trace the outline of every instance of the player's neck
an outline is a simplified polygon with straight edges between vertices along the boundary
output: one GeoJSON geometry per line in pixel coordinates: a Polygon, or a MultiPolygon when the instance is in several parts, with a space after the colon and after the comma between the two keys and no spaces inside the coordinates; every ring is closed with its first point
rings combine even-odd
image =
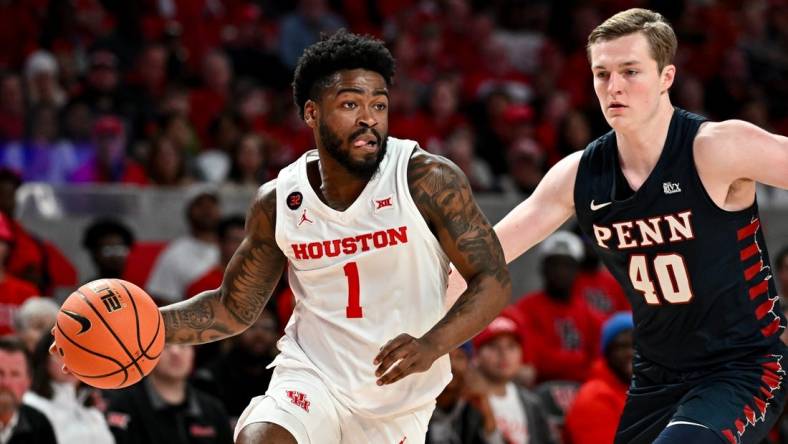
{"type": "Polygon", "coordinates": [[[314,162],[307,167],[310,184],[322,201],[332,208],[336,210],[342,211],[348,208],[358,197],[364,189],[369,180],[360,179],[349,172],[338,163],[327,155],[320,155],[318,162],[314,162]]]}
{"type": "Polygon", "coordinates": [[[663,99],[654,116],[643,124],[632,128],[616,129],[616,137],[619,157],[622,171],[634,189],[637,189],[656,166],[663,149],[674,110],[669,100],[663,99]]]}

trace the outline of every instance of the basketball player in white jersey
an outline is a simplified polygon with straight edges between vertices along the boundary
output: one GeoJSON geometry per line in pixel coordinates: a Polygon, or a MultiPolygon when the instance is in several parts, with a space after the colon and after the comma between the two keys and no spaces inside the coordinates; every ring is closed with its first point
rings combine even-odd
{"type": "Polygon", "coordinates": [[[277,179],[262,186],[248,212],[245,239],[229,263],[221,288],[163,308],[168,343],[200,344],[238,334],[254,322],[286,266],[297,303],[280,344],[274,375],[266,394],[253,399],[236,426],[236,443],[423,443],[434,400],[451,378],[447,353],[479,332],[508,302],[511,289],[502,251],[492,228],[475,203],[466,179],[457,167],[441,157],[423,152],[415,142],[388,137],[388,93],[395,62],[381,42],[342,31],[306,49],[295,71],[294,96],[305,122],[313,129],[317,147],[281,171],[277,179]],[[447,313],[444,304],[450,260],[470,285],[447,313]]]}

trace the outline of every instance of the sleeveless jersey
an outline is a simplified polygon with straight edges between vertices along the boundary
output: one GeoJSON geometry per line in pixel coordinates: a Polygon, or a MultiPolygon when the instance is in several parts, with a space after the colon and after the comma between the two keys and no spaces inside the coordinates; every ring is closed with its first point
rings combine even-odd
{"type": "Polygon", "coordinates": [[[281,352],[273,364],[290,367],[311,369],[319,375],[333,395],[356,414],[368,417],[382,417],[410,411],[433,402],[451,378],[448,356],[440,357],[427,372],[410,375],[393,384],[377,387],[373,360],[383,345],[401,333],[419,337],[433,327],[445,314],[444,304],[449,261],[411,197],[407,179],[408,164],[417,142],[388,138],[387,151],[376,173],[353,204],[344,211],[337,211],[323,203],[310,185],[307,175],[307,163],[318,159],[317,150],[310,151],[279,173],[277,184],[276,242],[289,260],[289,282],[296,300],[293,314],[278,345],[281,352]]]}
{"type": "Polygon", "coordinates": [[[635,323],[635,348],[640,356],[668,368],[679,371],[692,370],[738,359],[763,350],[777,343],[785,322],[779,305],[756,203],[744,210],[731,212],[719,208],[706,192],[695,167],[693,152],[694,139],[704,118],[676,108],[673,114],[664,147],[656,165],[641,187],[634,193],[621,173],[615,135],[612,131],[589,144],[582,156],[577,173],[574,194],[576,212],[582,231],[590,238],[603,261],[624,288],[632,305],[635,323]]]}

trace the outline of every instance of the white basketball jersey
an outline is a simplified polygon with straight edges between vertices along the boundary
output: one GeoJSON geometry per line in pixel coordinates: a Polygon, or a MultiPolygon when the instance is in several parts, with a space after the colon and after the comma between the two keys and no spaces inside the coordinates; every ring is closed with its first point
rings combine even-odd
{"type": "Polygon", "coordinates": [[[383,345],[403,332],[419,338],[445,315],[444,302],[449,261],[412,199],[407,182],[408,163],[417,142],[389,138],[387,151],[377,173],[369,182],[354,203],[344,211],[334,210],[321,201],[309,183],[307,176],[307,163],[318,158],[317,150],[309,151],[279,173],[277,185],[276,241],[289,260],[289,282],[296,299],[294,312],[278,345],[281,352],[273,364],[290,367],[305,367],[315,371],[333,394],[355,414],[370,417],[388,416],[405,412],[432,403],[451,378],[448,356],[440,357],[427,372],[410,375],[393,384],[377,387],[373,360],[383,345]]]}

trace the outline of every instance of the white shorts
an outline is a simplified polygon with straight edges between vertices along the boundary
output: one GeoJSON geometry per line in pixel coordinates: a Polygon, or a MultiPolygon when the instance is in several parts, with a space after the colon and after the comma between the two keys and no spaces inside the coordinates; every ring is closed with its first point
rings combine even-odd
{"type": "Polygon", "coordinates": [[[428,424],[435,406],[434,402],[422,408],[396,416],[381,418],[366,418],[355,416],[331,394],[317,375],[308,369],[291,369],[276,367],[269,387],[265,395],[253,398],[238,420],[235,430],[235,440],[245,425],[260,422],[267,422],[279,425],[291,433],[299,444],[367,444],[371,443],[394,444],[424,444],[428,424]]]}

